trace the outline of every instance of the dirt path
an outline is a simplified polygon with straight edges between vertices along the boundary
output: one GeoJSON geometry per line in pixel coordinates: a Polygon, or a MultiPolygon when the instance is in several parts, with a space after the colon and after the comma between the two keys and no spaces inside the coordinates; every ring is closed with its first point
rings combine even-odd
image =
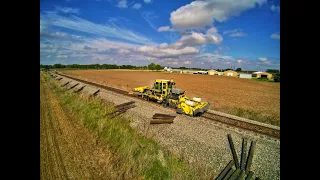
{"type": "Polygon", "coordinates": [[[97,143],[99,142],[93,134],[76,120],[70,112],[66,112],[61,106],[59,102],[46,83],[44,78],[40,75],[40,179],[121,179],[121,174],[114,170],[112,166],[112,155],[108,150],[106,145],[97,143]]]}

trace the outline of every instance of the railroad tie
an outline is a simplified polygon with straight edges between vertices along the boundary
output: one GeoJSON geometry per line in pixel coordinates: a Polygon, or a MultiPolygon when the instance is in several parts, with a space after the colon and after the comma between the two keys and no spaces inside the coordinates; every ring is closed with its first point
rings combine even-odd
{"type": "Polygon", "coordinates": [[[78,85],[80,84],[78,83],[76,83],[76,84],[67,89],[68,90],[72,89],[78,85]]]}
{"type": "Polygon", "coordinates": [[[70,83],[72,81],[69,81],[64,84],[60,86],[63,87],[70,83]]]}
{"type": "Polygon", "coordinates": [[[91,93],[90,97],[95,96],[100,92],[100,89],[96,90],[92,95],[91,93]]]}
{"type": "Polygon", "coordinates": [[[160,124],[169,123],[173,123],[173,121],[175,117],[174,115],[163,114],[155,113],[153,116],[151,122],[150,120],[150,124],[160,124]]]}
{"type": "Polygon", "coordinates": [[[237,154],[234,148],[234,146],[231,135],[230,134],[226,135],[228,136],[228,139],[230,147],[231,152],[233,156],[233,159],[235,163],[236,169],[240,168],[238,159],[237,154]]]}
{"type": "Polygon", "coordinates": [[[83,86],[76,90],[74,90],[74,93],[77,93],[83,90],[86,85],[83,86]]]}
{"type": "Polygon", "coordinates": [[[215,180],[222,180],[223,176],[224,177],[234,164],[234,162],[235,161],[231,160],[224,169],[218,176],[215,180]]]}

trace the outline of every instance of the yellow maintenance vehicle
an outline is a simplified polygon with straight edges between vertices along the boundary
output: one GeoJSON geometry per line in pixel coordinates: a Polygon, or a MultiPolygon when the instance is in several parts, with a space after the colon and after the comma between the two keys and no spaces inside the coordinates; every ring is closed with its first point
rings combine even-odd
{"type": "Polygon", "coordinates": [[[175,82],[172,80],[156,79],[152,87],[146,86],[138,87],[133,89],[133,94],[140,96],[144,99],[150,101],[155,101],[161,104],[165,107],[175,108],[177,113],[192,116],[198,116],[202,114],[209,109],[210,105],[208,102],[201,102],[201,98],[195,97],[193,99],[189,99],[186,95],[185,92],[178,88],[174,88],[175,82]]]}

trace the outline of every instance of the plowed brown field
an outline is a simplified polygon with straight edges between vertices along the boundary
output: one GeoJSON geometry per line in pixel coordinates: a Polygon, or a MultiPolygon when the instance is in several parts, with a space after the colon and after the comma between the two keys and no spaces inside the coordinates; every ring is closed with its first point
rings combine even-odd
{"type": "Polygon", "coordinates": [[[64,73],[84,78],[96,82],[102,83],[109,86],[130,90],[135,87],[147,85],[152,85],[155,79],[168,79],[172,78],[176,82],[176,86],[186,91],[187,95],[190,97],[198,96],[211,103],[211,109],[220,111],[244,117],[258,121],[280,126],[280,83],[266,82],[262,82],[246,79],[241,79],[233,77],[214,76],[204,75],[174,74],[154,72],[107,70],[65,70],[64,73]]]}

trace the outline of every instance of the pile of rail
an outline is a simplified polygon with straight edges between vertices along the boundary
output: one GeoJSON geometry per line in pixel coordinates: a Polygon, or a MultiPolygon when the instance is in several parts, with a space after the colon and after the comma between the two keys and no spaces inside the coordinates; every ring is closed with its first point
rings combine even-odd
{"type": "MultiPolygon", "coordinates": [[[[223,116],[207,112],[202,115],[202,117],[211,120],[217,121],[234,126],[239,128],[248,130],[262,134],[279,139],[280,139],[280,130],[276,129],[272,129],[267,127],[242,121],[228,117],[223,116]]],[[[119,93],[120,94],[140,99],[140,98],[131,94],[127,91],[120,89],[108,86],[103,85],[85,80],[73,77],[65,74],[59,73],[57,73],[57,74],[74,80],[94,86],[104,89],[119,93]]],[[[52,74],[54,78],[55,77],[59,77],[56,75],[52,74]]],[[[147,101],[151,103],[153,102],[151,101],[147,101]]]]}
{"type": "MultiPolygon", "coordinates": [[[[247,141],[244,137],[242,140],[242,151],[240,159],[240,165],[239,163],[232,139],[230,134],[227,134],[231,152],[233,157],[233,161],[232,159],[225,168],[218,176],[215,180],[233,180],[237,179],[242,180],[248,180],[252,179],[254,172],[250,170],[254,153],[255,147],[255,143],[253,140],[251,143],[247,160],[246,157],[246,153],[247,141]],[[236,167],[234,169],[233,165],[234,166],[236,167]]],[[[256,180],[257,180],[261,179],[257,177],[256,180]]]]}
{"type": "Polygon", "coordinates": [[[169,123],[173,123],[173,121],[176,116],[174,115],[163,114],[155,113],[152,118],[153,120],[150,121],[150,124],[158,124],[169,123]]]}
{"type": "Polygon", "coordinates": [[[110,115],[110,118],[113,118],[119,115],[124,113],[129,109],[136,107],[135,102],[136,101],[132,101],[128,102],[115,106],[115,110],[112,112],[106,115],[110,115]]]}

